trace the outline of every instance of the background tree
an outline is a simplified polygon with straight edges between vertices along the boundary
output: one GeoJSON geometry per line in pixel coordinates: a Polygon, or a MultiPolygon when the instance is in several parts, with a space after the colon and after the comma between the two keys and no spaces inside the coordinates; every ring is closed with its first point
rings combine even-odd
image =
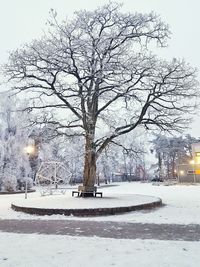
{"type": "Polygon", "coordinates": [[[174,137],[165,136],[160,134],[161,135],[156,135],[156,137],[152,142],[155,153],[158,160],[157,166],[159,178],[165,178],[169,179],[171,178],[175,178],[177,174],[176,175],[177,164],[188,164],[189,161],[192,157],[192,144],[195,143],[199,142],[199,138],[195,138],[188,135],[184,136],[174,137]]]}
{"type": "MultiPolygon", "coordinates": [[[[0,106],[0,184],[3,189],[13,191],[17,189],[17,181],[18,185],[22,184],[24,178],[31,177],[31,170],[28,158],[24,150],[27,144],[27,142],[30,131],[26,126],[27,120],[27,114],[24,112],[17,112],[17,109],[19,109],[20,105],[19,101],[16,100],[5,95],[1,95],[0,106]]],[[[33,182],[29,180],[29,185],[33,182]]]]}
{"type": "Polygon", "coordinates": [[[141,164],[145,151],[143,143],[140,139],[142,134],[136,133],[131,133],[126,135],[120,136],[117,138],[116,142],[112,141],[109,145],[104,151],[101,155],[98,161],[97,168],[99,174],[100,172],[100,178],[106,182],[110,182],[112,178],[115,179],[115,175],[116,173],[120,174],[120,178],[125,181],[129,181],[133,179],[136,179],[135,175],[135,171],[137,167],[141,164]]]}
{"type": "Polygon", "coordinates": [[[4,68],[11,81],[16,82],[13,87],[16,91],[27,93],[32,103],[28,106],[29,110],[41,110],[45,116],[44,122],[54,125],[56,130],[59,134],[84,136],[85,142],[83,181],[84,186],[94,186],[96,175],[96,161],[103,151],[113,140],[142,126],[147,129],[158,129],[170,131],[183,129],[188,122],[188,118],[183,118],[184,114],[192,112],[196,104],[194,98],[198,95],[194,69],[184,62],[174,59],[170,62],[158,59],[149,49],[155,43],[162,47],[166,45],[166,41],[169,36],[168,26],[155,14],[125,13],[120,12],[121,7],[118,3],[110,3],[94,11],[81,11],[75,13],[74,18],[60,23],[56,18],[56,12],[52,11],[52,17],[50,21],[51,28],[47,34],[11,54],[9,62],[4,68]]]}
{"type": "Polygon", "coordinates": [[[42,161],[59,161],[65,164],[65,165],[69,170],[72,174],[72,182],[82,182],[83,161],[84,155],[82,149],[84,145],[83,141],[79,137],[67,138],[64,136],[58,136],[47,142],[43,141],[43,143],[41,143],[40,152],[39,156],[42,161]]]}

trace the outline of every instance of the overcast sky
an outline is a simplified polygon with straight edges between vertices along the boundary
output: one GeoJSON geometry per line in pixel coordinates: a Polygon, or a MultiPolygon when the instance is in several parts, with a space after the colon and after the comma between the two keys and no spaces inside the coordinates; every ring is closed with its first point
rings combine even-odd
{"type": "MultiPolygon", "coordinates": [[[[49,10],[52,8],[58,11],[58,17],[63,18],[67,16],[72,15],[74,11],[81,9],[89,9],[91,10],[109,1],[104,0],[24,0],[0,0],[0,63],[6,62],[8,55],[8,51],[18,48],[22,44],[40,36],[42,32],[46,28],[45,24],[49,16],[49,10]]],[[[200,46],[200,0],[170,0],[166,1],[162,0],[121,0],[120,2],[124,4],[123,9],[125,11],[136,12],[147,12],[154,11],[161,16],[162,19],[170,25],[172,35],[169,41],[169,47],[164,50],[159,54],[168,59],[173,57],[180,58],[184,58],[193,66],[199,68],[200,66],[200,56],[199,52],[200,46]]],[[[196,136],[200,136],[200,116],[197,117],[192,125],[190,133],[196,136]]]]}

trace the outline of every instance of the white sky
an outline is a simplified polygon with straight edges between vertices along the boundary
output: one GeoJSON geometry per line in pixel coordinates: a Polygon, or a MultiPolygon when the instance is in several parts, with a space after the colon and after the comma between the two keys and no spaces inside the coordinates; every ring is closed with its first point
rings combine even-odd
{"type": "MultiPolygon", "coordinates": [[[[51,0],[0,0],[0,63],[6,62],[8,56],[8,52],[19,47],[22,44],[40,36],[45,28],[45,24],[49,16],[49,10],[52,8],[56,9],[58,14],[59,18],[65,18],[65,16],[73,14],[74,10],[85,9],[93,9],[100,5],[109,1],[103,0],[51,0]]],[[[169,47],[163,50],[161,54],[163,57],[170,58],[174,57],[179,58],[184,58],[193,66],[198,68],[200,64],[199,48],[200,48],[200,0],[170,0],[166,1],[162,0],[121,0],[117,1],[124,3],[123,7],[124,11],[136,12],[147,12],[154,11],[162,16],[160,17],[171,26],[172,36],[169,42],[169,47]]],[[[200,136],[200,118],[197,117],[190,131],[191,135],[200,136]]]]}

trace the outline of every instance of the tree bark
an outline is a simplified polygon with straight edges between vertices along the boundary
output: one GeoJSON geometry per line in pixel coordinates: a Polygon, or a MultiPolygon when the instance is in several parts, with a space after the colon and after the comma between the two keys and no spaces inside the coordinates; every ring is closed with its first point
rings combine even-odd
{"type": "Polygon", "coordinates": [[[85,158],[84,167],[83,182],[83,186],[90,187],[94,187],[94,186],[96,179],[96,158],[97,160],[96,154],[96,150],[93,138],[91,136],[87,135],[86,137],[85,150],[85,158]]]}

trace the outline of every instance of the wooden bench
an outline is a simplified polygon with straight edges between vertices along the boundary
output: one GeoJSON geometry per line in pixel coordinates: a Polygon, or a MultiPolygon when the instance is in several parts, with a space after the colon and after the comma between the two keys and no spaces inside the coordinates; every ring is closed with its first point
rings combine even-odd
{"type": "Polygon", "coordinates": [[[95,197],[99,196],[100,197],[102,198],[103,193],[101,192],[91,192],[87,191],[89,192],[76,191],[72,191],[72,195],[73,197],[76,193],[79,198],[82,194],[83,197],[88,194],[90,194],[91,196],[91,194],[95,197]]]}
{"type": "Polygon", "coordinates": [[[86,196],[92,196],[90,197],[94,196],[94,193],[96,192],[92,191],[80,191],[80,196],[86,197],[84,196],[88,197],[86,196]]]}

